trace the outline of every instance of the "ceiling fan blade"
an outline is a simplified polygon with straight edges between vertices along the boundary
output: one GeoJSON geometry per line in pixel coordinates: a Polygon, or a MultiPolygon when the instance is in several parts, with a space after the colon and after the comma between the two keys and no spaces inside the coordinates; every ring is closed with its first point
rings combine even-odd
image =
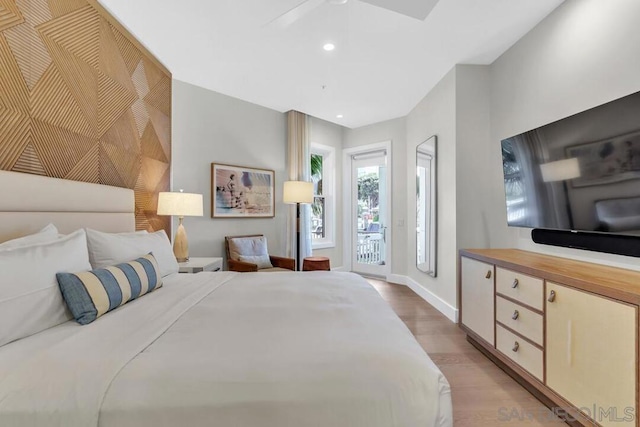
{"type": "Polygon", "coordinates": [[[439,0],[359,0],[361,1],[376,6],[402,14],[416,19],[423,20],[427,17],[436,5],[439,0]]]}
{"type": "Polygon", "coordinates": [[[325,3],[326,0],[306,0],[291,9],[268,23],[267,26],[271,26],[283,29],[289,26],[301,18],[308,13],[321,5],[325,3]]]}

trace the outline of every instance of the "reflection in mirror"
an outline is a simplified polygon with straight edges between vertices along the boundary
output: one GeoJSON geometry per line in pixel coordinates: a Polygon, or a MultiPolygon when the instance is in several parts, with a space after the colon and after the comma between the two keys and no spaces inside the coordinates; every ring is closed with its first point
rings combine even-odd
{"type": "Polygon", "coordinates": [[[416,184],[417,226],[416,230],[417,234],[417,247],[416,260],[417,268],[433,277],[436,277],[436,188],[436,154],[437,136],[432,136],[424,142],[417,146],[416,158],[417,174],[416,184]]]}

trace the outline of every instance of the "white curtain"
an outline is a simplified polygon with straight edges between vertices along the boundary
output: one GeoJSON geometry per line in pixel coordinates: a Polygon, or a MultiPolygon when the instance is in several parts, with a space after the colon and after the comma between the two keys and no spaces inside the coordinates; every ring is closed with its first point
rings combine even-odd
{"type": "MultiPolygon", "coordinates": [[[[309,120],[306,114],[294,110],[288,112],[288,162],[289,180],[298,181],[310,181],[310,153],[309,120]]],[[[300,229],[301,233],[300,254],[300,260],[312,255],[311,238],[310,227],[311,229],[311,205],[304,204],[299,206],[301,210],[300,229]]],[[[288,212],[287,243],[287,255],[296,259],[296,205],[291,205],[288,212]]]]}

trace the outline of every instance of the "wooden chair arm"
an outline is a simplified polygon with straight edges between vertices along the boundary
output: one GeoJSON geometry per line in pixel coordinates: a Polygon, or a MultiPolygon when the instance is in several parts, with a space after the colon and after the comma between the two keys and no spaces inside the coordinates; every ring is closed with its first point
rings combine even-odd
{"type": "Polygon", "coordinates": [[[295,271],[295,259],[282,257],[272,256],[270,256],[270,260],[273,266],[275,267],[287,269],[295,271]]]}
{"type": "Polygon", "coordinates": [[[228,262],[228,267],[229,271],[242,272],[258,272],[258,265],[246,262],[237,261],[229,259],[228,262]]]}

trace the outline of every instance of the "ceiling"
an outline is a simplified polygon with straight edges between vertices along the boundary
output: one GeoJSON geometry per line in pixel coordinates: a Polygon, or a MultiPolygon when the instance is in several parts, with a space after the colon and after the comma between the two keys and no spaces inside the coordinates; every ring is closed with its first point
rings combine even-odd
{"type": "MultiPolygon", "coordinates": [[[[283,112],[293,109],[352,128],[407,115],[455,64],[490,64],[560,4],[562,0],[440,0],[424,21],[357,0],[351,0],[342,5],[323,2],[287,27],[268,23],[300,4],[302,0],[100,0],[118,19],[170,69],[176,79],[283,112]],[[326,53],[322,46],[329,41],[335,44],[335,50],[326,53]]],[[[411,9],[410,4],[433,0],[401,0],[411,9]]]]}

